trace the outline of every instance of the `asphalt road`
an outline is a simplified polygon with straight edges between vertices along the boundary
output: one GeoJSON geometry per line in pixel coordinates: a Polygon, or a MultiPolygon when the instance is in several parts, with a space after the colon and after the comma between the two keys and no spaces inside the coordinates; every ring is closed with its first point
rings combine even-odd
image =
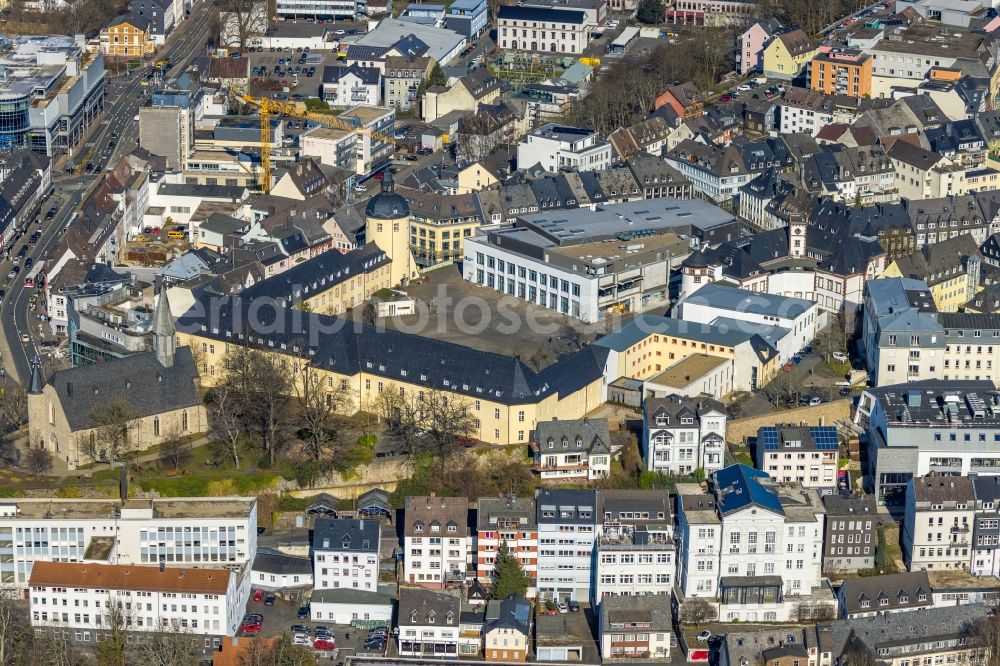
{"type": "MultiPolygon", "coordinates": [[[[45,259],[59,240],[67,223],[91,188],[96,185],[102,172],[137,145],[139,128],[135,118],[149,88],[141,85],[147,72],[141,69],[126,77],[109,78],[106,84],[105,112],[95,123],[83,145],[76,146],[71,150],[69,162],[75,164],[84,159],[94,165],[94,173],[79,175],[53,170],[53,184],[56,194],[41,204],[41,217],[53,204],[58,208],[54,219],[43,223],[42,235],[34,246],[30,246],[27,255],[37,262],[45,259]],[[108,146],[113,138],[116,144],[108,146]]],[[[45,308],[30,309],[29,297],[37,293],[34,288],[25,288],[23,282],[25,271],[7,281],[12,262],[0,258],[0,280],[6,280],[6,294],[0,305],[0,317],[7,350],[6,369],[16,381],[26,385],[30,372],[31,359],[41,355],[38,345],[43,327],[48,326],[38,318],[45,308]],[[27,342],[21,343],[21,334],[30,336],[27,342]]],[[[215,1],[201,3],[181,25],[163,53],[157,58],[167,58],[172,64],[167,76],[176,76],[184,71],[207,43],[212,22],[208,19],[215,8],[215,1]]],[[[15,252],[28,238],[21,238],[11,245],[15,252]]],[[[32,224],[25,237],[36,227],[32,224]]]]}

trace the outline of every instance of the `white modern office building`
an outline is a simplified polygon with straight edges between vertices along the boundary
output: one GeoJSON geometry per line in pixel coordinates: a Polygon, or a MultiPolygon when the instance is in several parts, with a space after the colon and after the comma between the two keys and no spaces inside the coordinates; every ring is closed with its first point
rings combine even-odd
{"type": "Polygon", "coordinates": [[[475,236],[464,239],[463,279],[592,323],[611,313],[637,312],[668,305],[670,270],[677,267],[701,243],[716,244],[739,237],[739,222],[732,215],[706,201],[662,198],[599,206],[592,210],[552,211],[520,216],[514,223],[481,228],[475,236]]]}
{"type": "Polygon", "coordinates": [[[11,499],[0,502],[0,552],[10,552],[12,556],[0,558],[0,585],[23,590],[27,584],[35,561],[86,562],[135,565],[163,563],[167,567],[238,567],[251,564],[257,549],[257,506],[255,498],[216,498],[181,498],[127,501],[67,499],[11,499]]]}

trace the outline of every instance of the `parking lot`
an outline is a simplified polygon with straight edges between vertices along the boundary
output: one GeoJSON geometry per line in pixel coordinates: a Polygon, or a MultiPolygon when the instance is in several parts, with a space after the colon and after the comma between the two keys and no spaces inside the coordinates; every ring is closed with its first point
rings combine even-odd
{"type": "MultiPolygon", "coordinates": [[[[323,621],[314,622],[308,618],[302,620],[298,619],[296,613],[301,604],[297,601],[276,598],[273,606],[267,606],[263,601],[255,602],[251,596],[246,613],[260,613],[263,619],[259,635],[264,637],[279,636],[284,632],[290,632],[293,625],[308,626],[310,638],[314,637],[316,627],[325,627],[331,630],[336,647],[333,651],[317,651],[317,657],[337,662],[350,655],[361,654],[372,656],[384,656],[362,648],[368,631],[346,625],[338,625],[323,621]]],[[[388,644],[392,644],[391,639],[388,644]]]]}

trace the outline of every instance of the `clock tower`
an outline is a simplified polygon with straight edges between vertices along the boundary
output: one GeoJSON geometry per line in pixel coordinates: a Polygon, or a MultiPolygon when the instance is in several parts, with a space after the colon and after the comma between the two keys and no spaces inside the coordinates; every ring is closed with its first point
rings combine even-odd
{"type": "Polygon", "coordinates": [[[807,254],[807,234],[808,226],[806,217],[803,213],[797,212],[789,214],[788,225],[788,235],[789,256],[793,258],[804,258],[807,254]]]}

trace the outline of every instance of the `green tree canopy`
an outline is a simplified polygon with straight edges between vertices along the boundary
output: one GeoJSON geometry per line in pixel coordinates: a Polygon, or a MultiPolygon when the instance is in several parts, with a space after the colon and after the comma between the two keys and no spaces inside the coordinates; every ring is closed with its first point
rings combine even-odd
{"type": "Polygon", "coordinates": [[[512,595],[525,595],[531,579],[525,572],[516,556],[510,551],[505,541],[503,542],[496,560],[492,591],[494,599],[504,599],[512,595]]]}
{"type": "Polygon", "coordinates": [[[666,9],[662,0],[642,0],[638,6],[636,16],[637,20],[645,24],[661,24],[665,19],[665,13],[666,9]]]}

